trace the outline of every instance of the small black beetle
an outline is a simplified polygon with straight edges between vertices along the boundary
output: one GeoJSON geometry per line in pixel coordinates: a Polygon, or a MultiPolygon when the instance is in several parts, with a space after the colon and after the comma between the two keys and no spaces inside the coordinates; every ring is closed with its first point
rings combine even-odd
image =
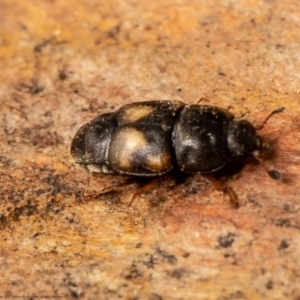
{"type": "MultiPolygon", "coordinates": [[[[259,155],[267,146],[256,131],[260,129],[272,115],[284,111],[283,107],[276,109],[269,115],[261,126],[256,128],[247,120],[236,120],[233,114],[227,110],[216,106],[202,105],[187,105],[179,101],[148,101],[129,104],[121,107],[117,112],[102,114],[81,127],[76,134],[71,144],[71,153],[76,162],[87,166],[90,171],[111,174],[122,174],[136,176],[157,176],[167,173],[176,165],[183,173],[199,173],[206,174],[213,173],[222,168],[229,162],[242,162],[252,157],[259,159],[259,155]]],[[[280,172],[273,170],[268,172],[273,179],[280,179],[280,172]]]]}

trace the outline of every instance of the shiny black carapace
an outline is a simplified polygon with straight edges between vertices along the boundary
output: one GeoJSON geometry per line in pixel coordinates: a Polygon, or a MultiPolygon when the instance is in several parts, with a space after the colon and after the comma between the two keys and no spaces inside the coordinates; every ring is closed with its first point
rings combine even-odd
{"type": "MultiPolygon", "coordinates": [[[[187,105],[179,101],[148,101],[128,104],[122,107],[117,111],[100,115],[81,127],[72,141],[71,152],[77,163],[87,166],[90,171],[111,174],[122,174],[136,176],[158,176],[169,172],[174,166],[185,173],[198,173],[207,174],[216,172],[230,162],[239,162],[246,161],[250,156],[259,159],[260,154],[267,146],[257,132],[272,115],[284,111],[283,107],[274,110],[260,127],[255,128],[249,121],[241,119],[237,120],[228,110],[216,106],[202,105],[187,105]]],[[[280,172],[273,170],[268,172],[273,179],[280,179],[280,172]]]]}

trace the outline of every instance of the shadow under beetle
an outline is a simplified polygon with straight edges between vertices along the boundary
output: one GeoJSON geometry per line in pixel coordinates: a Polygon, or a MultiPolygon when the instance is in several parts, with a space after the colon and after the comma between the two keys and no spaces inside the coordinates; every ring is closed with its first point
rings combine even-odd
{"type": "MultiPolygon", "coordinates": [[[[254,127],[249,121],[242,119],[237,120],[228,110],[216,106],[202,105],[187,105],[179,101],[147,101],[132,103],[121,107],[118,111],[100,115],[80,128],[72,141],[71,152],[77,163],[87,166],[90,171],[111,174],[121,174],[135,176],[153,177],[167,173],[174,167],[185,173],[213,174],[229,163],[244,163],[251,157],[261,162],[260,157],[262,153],[269,145],[263,142],[262,137],[257,133],[272,115],[283,111],[285,107],[280,107],[272,112],[259,127],[254,127]]],[[[280,173],[275,170],[267,171],[270,177],[276,180],[280,178],[280,173]]]]}

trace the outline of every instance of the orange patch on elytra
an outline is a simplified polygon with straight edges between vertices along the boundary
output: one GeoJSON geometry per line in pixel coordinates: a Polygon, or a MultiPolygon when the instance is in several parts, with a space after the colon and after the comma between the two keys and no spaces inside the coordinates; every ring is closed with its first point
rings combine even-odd
{"type": "Polygon", "coordinates": [[[143,133],[134,128],[130,127],[124,127],[119,130],[113,138],[110,148],[109,159],[114,168],[116,168],[122,171],[130,171],[133,167],[130,159],[131,159],[132,154],[143,147],[147,145],[147,140],[143,133]]]}
{"type": "Polygon", "coordinates": [[[148,168],[157,171],[162,171],[168,168],[170,165],[171,160],[170,159],[170,154],[166,152],[165,152],[161,155],[151,156],[147,157],[147,159],[146,163],[148,168]]]}
{"type": "Polygon", "coordinates": [[[123,125],[128,123],[132,123],[137,121],[141,119],[150,115],[155,109],[156,108],[148,106],[140,105],[142,106],[137,106],[127,107],[124,109],[120,111],[120,114],[118,120],[120,124],[118,125],[123,125]]]}

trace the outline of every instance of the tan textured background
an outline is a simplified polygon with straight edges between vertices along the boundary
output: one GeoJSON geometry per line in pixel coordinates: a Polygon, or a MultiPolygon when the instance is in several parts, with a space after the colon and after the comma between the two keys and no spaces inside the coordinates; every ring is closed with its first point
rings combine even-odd
{"type": "Polygon", "coordinates": [[[300,13],[298,0],[192,1],[100,1],[0,0],[0,7],[0,202],[0,296],[59,297],[86,299],[293,299],[300,300],[300,144],[300,102],[300,13]],[[282,105],[286,106],[285,112],[272,118],[262,133],[276,142],[277,156],[266,164],[283,172],[283,181],[273,182],[260,166],[246,166],[239,179],[230,182],[243,206],[236,211],[201,176],[193,176],[175,187],[173,178],[163,178],[147,193],[139,195],[131,207],[127,207],[132,195],[140,189],[136,181],[118,191],[87,201],[89,195],[122,181],[122,177],[92,175],[75,164],[69,153],[70,140],[80,126],[98,114],[116,109],[127,102],[171,98],[195,104],[201,97],[206,97],[210,103],[224,107],[232,106],[232,112],[259,124],[272,109],[282,105]]]}

